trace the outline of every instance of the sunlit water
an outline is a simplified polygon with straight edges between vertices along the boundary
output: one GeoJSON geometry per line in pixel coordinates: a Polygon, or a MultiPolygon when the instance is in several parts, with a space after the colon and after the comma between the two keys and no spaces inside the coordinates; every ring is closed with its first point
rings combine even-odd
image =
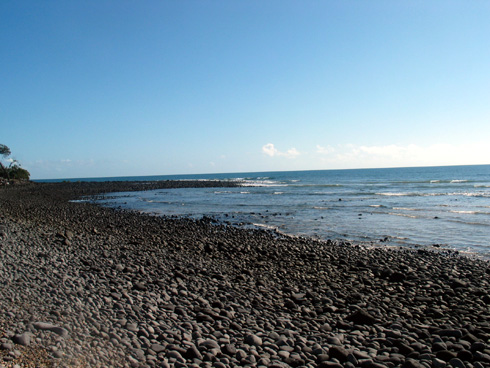
{"type": "Polygon", "coordinates": [[[210,216],[230,224],[272,228],[285,233],[322,239],[344,239],[350,241],[389,245],[414,246],[436,246],[490,257],[490,165],[474,166],[349,170],[309,171],[206,175],[119,178],[123,180],[188,179],[212,180],[216,179],[243,181],[244,187],[215,189],[209,188],[174,189],[112,194],[99,200],[106,206],[121,207],[159,215],[176,215],[196,218],[210,216]]]}

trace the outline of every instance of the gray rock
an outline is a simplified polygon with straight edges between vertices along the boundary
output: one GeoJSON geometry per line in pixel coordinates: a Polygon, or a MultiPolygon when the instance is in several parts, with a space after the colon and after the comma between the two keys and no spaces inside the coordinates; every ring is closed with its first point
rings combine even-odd
{"type": "Polygon", "coordinates": [[[155,344],[157,343],[150,345],[150,349],[157,353],[159,353],[165,350],[165,346],[164,346],[160,344],[155,344]]]}
{"type": "Polygon", "coordinates": [[[167,357],[177,359],[175,360],[179,360],[184,361],[184,359],[180,352],[176,350],[171,350],[166,352],[167,357]]]}
{"type": "Polygon", "coordinates": [[[236,356],[234,355],[238,352],[237,351],[236,347],[232,344],[225,344],[222,349],[222,353],[227,355],[230,356],[236,356]]]}
{"type": "Polygon", "coordinates": [[[135,323],[127,323],[126,328],[128,330],[134,332],[138,332],[139,330],[138,325],[135,323]]]}
{"type": "Polygon", "coordinates": [[[56,326],[49,330],[54,333],[55,333],[60,336],[64,338],[68,337],[69,333],[67,329],[62,327],[56,326]]]}
{"type": "Polygon", "coordinates": [[[202,346],[205,347],[209,349],[215,349],[213,348],[219,349],[220,347],[217,341],[210,339],[204,341],[198,346],[202,346]]]}
{"type": "Polygon", "coordinates": [[[134,282],[133,288],[134,290],[141,291],[145,291],[147,290],[147,286],[142,282],[136,282],[135,284],[134,282]]]}
{"type": "Polygon", "coordinates": [[[262,340],[259,336],[251,334],[245,337],[244,342],[249,345],[260,346],[263,344],[262,340]]]}
{"type": "Polygon", "coordinates": [[[15,335],[12,339],[13,343],[21,345],[26,346],[30,345],[31,341],[31,337],[30,333],[29,333],[25,332],[27,333],[19,334],[15,335]]]}
{"type": "Polygon", "coordinates": [[[12,350],[14,348],[13,344],[5,342],[0,344],[0,349],[3,350],[12,350]]]}
{"type": "Polygon", "coordinates": [[[132,355],[139,361],[145,361],[146,359],[146,357],[144,351],[141,349],[133,349],[132,351],[132,355]]]}

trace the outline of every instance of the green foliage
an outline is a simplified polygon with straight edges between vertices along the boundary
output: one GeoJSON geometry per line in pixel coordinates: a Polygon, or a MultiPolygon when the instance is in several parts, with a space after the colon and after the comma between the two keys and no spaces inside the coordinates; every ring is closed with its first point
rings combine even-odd
{"type": "Polygon", "coordinates": [[[20,165],[16,159],[10,160],[8,165],[3,163],[2,163],[1,159],[7,159],[8,156],[10,156],[11,152],[10,148],[6,145],[0,144],[0,177],[9,180],[13,179],[16,180],[29,180],[31,174],[26,170],[20,167],[20,165]]]}
{"type": "Polygon", "coordinates": [[[20,180],[29,180],[30,176],[30,173],[26,170],[20,167],[21,166],[14,165],[13,167],[9,168],[9,175],[11,179],[20,180]]]}
{"type": "Polygon", "coordinates": [[[0,155],[5,157],[5,158],[9,156],[11,153],[10,148],[2,144],[0,144],[0,155]]]}

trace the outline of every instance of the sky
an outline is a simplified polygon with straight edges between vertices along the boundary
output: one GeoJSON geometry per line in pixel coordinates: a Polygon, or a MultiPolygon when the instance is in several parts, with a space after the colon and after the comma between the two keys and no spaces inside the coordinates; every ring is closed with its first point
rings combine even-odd
{"type": "Polygon", "coordinates": [[[135,1],[119,0],[30,1],[4,0],[0,2],[0,143],[9,146],[15,159],[37,179],[332,169],[481,164],[490,164],[490,4],[487,0],[396,1],[230,0],[135,1]]]}

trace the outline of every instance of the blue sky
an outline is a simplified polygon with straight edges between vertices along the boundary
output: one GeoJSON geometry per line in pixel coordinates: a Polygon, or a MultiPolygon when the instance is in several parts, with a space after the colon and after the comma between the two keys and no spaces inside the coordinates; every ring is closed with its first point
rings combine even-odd
{"type": "Polygon", "coordinates": [[[35,179],[56,178],[260,171],[475,164],[490,164],[490,2],[486,1],[186,1],[5,1],[0,2],[1,55],[0,82],[0,142],[10,147],[14,155],[35,179]]]}

